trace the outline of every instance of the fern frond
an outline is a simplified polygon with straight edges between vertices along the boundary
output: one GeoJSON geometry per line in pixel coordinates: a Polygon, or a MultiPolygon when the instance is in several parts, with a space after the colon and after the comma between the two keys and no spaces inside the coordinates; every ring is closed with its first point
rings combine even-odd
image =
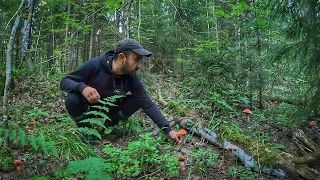
{"type": "Polygon", "coordinates": [[[67,172],[71,174],[83,173],[87,173],[85,179],[88,180],[110,180],[112,179],[111,174],[113,168],[113,164],[107,163],[108,162],[104,159],[96,157],[90,157],[83,160],[69,162],[68,166],[67,167],[67,172]]]}
{"type": "Polygon", "coordinates": [[[32,147],[33,149],[37,151],[38,150],[38,146],[36,142],[36,138],[32,135],[28,135],[27,138],[27,139],[29,143],[32,147]]]}
{"type": "Polygon", "coordinates": [[[18,134],[18,143],[23,146],[26,144],[26,135],[25,131],[24,131],[21,129],[19,129],[18,134]]]}
{"type": "Polygon", "coordinates": [[[94,108],[101,109],[99,110],[104,110],[105,112],[109,112],[109,108],[105,106],[101,106],[95,105],[97,106],[91,106],[94,108]]]}
{"type": "Polygon", "coordinates": [[[112,102],[116,102],[116,99],[111,97],[106,97],[108,98],[104,98],[104,100],[100,100],[98,101],[104,105],[114,106],[118,106],[112,102]]]}
{"type": "Polygon", "coordinates": [[[36,144],[37,144],[39,148],[40,146],[43,152],[44,152],[45,156],[48,156],[48,149],[47,149],[45,140],[41,137],[38,137],[36,140],[36,144]]]}
{"type": "Polygon", "coordinates": [[[81,121],[79,122],[81,123],[88,123],[92,124],[90,125],[95,124],[105,129],[107,128],[104,126],[104,125],[105,120],[101,120],[104,121],[104,122],[100,122],[102,121],[97,118],[89,118],[81,121]]]}
{"type": "Polygon", "coordinates": [[[54,141],[49,141],[51,142],[48,142],[46,146],[47,146],[48,151],[55,157],[58,157],[58,154],[56,146],[54,141]]]}
{"type": "Polygon", "coordinates": [[[94,115],[99,116],[103,118],[105,119],[103,120],[111,120],[105,113],[96,111],[90,111],[85,114],[87,115],[94,115]]]}
{"type": "Polygon", "coordinates": [[[10,130],[9,137],[9,141],[13,141],[15,139],[17,134],[17,130],[13,129],[15,130],[10,130]]]}
{"type": "Polygon", "coordinates": [[[101,135],[99,133],[96,129],[93,129],[86,127],[81,128],[83,127],[79,128],[76,129],[79,129],[77,130],[85,134],[89,135],[93,135],[99,138],[100,139],[101,139],[101,135]]]}
{"type": "Polygon", "coordinates": [[[9,134],[9,129],[5,129],[4,132],[4,139],[8,138],[9,134]]]}

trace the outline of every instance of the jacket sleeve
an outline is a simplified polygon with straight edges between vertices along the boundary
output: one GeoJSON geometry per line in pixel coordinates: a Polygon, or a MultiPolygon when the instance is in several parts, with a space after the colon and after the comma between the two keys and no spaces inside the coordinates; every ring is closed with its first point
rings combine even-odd
{"type": "Polygon", "coordinates": [[[67,93],[71,92],[81,94],[84,88],[87,87],[86,82],[88,82],[90,78],[94,74],[96,67],[95,69],[95,64],[93,60],[89,60],[76,70],[72,72],[62,79],[60,83],[60,89],[65,92],[67,93]]]}
{"type": "Polygon", "coordinates": [[[156,105],[150,98],[147,94],[142,84],[139,79],[135,76],[133,79],[134,82],[132,90],[132,94],[138,101],[138,103],[143,110],[153,121],[159,128],[163,130],[165,134],[167,134],[172,130],[169,123],[164,116],[160,110],[156,105]]]}

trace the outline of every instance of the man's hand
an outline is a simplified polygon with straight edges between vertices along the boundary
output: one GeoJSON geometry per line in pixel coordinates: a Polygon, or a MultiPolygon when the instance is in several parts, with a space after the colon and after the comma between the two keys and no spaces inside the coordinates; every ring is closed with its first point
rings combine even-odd
{"type": "Polygon", "coordinates": [[[169,135],[170,138],[176,141],[176,143],[180,143],[181,134],[180,134],[177,132],[173,130],[171,130],[168,135],[169,135]]]}
{"type": "Polygon", "coordinates": [[[88,86],[89,87],[84,88],[82,92],[82,95],[87,99],[90,104],[92,104],[97,103],[100,98],[100,96],[96,89],[88,86]]]}

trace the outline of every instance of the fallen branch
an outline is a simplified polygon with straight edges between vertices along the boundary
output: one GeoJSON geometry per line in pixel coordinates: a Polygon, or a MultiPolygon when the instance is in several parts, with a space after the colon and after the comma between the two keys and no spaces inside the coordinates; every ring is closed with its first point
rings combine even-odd
{"type": "Polygon", "coordinates": [[[186,125],[186,122],[184,122],[178,119],[175,119],[175,122],[181,126],[183,128],[204,138],[215,145],[220,147],[224,149],[228,146],[233,146],[234,148],[235,149],[231,152],[238,158],[239,158],[246,168],[249,169],[266,174],[276,176],[282,178],[287,178],[289,177],[287,173],[281,169],[276,169],[265,167],[259,168],[253,157],[244,152],[244,150],[228,141],[224,141],[223,143],[219,143],[217,139],[217,134],[209,129],[205,129],[194,127],[191,128],[186,125]]]}

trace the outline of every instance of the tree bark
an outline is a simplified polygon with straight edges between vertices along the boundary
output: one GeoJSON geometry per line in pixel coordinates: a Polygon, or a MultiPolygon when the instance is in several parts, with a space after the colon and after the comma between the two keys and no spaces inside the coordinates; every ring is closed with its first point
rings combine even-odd
{"type": "MultiPolygon", "coordinates": [[[[14,41],[16,32],[20,21],[21,13],[21,9],[24,3],[24,0],[22,0],[20,5],[18,14],[15,20],[15,22],[12,28],[10,38],[8,44],[6,59],[6,76],[4,92],[3,105],[3,119],[4,129],[7,129],[8,127],[8,110],[7,108],[8,104],[9,92],[10,92],[9,88],[11,81],[11,61],[13,46],[14,41]]],[[[7,147],[8,145],[8,139],[5,139],[4,146],[7,147]]]]}
{"type": "Polygon", "coordinates": [[[95,19],[93,15],[93,17],[91,29],[90,41],[89,54],[89,58],[87,59],[92,59],[93,54],[93,50],[94,36],[94,25],[95,19]]]}
{"type": "MultiPolygon", "coordinates": [[[[23,61],[24,61],[26,52],[30,50],[29,47],[30,47],[31,39],[31,26],[33,13],[35,2],[35,0],[28,0],[28,3],[25,4],[25,8],[24,23],[23,27],[21,30],[21,35],[22,37],[21,42],[21,46],[20,65],[22,65],[23,61]]],[[[28,65],[30,70],[33,70],[34,68],[34,62],[31,61],[31,58],[28,58],[28,65]]],[[[29,57],[31,57],[30,54],[29,57]]]]}

